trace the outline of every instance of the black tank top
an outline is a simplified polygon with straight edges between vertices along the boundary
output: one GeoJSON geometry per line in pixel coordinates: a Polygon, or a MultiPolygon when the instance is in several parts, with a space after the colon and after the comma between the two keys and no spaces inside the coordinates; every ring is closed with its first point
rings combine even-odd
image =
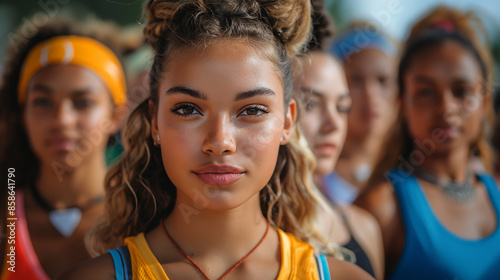
{"type": "MultiPolygon", "coordinates": [[[[340,209],[336,208],[339,212],[345,225],[348,231],[350,236],[350,240],[345,244],[341,246],[353,252],[356,257],[356,261],[355,264],[357,265],[374,277],[375,277],[372,265],[367,255],[364,250],[354,237],[346,216],[340,209]]],[[[345,259],[350,258],[344,254],[345,259]]]]}

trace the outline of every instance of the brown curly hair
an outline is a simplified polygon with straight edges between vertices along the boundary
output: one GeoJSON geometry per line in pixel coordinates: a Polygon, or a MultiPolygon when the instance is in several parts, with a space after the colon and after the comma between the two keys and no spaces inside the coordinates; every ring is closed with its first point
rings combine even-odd
{"type": "MultiPolygon", "coordinates": [[[[243,40],[275,65],[283,81],[285,92],[284,103],[288,104],[292,98],[292,67],[295,56],[303,50],[309,39],[311,26],[310,19],[310,2],[306,0],[262,0],[258,1],[198,0],[159,1],[149,0],[144,8],[148,20],[144,32],[155,53],[155,57],[150,74],[150,98],[139,105],[129,118],[124,131],[125,151],[123,158],[108,172],[106,183],[106,196],[105,217],[89,236],[88,243],[91,251],[95,254],[103,253],[108,249],[122,245],[125,237],[149,230],[158,225],[160,219],[170,214],[174,206],[176,198],[176,189],[163,168],[161,153],[154,145],[151,135],[151,113],[148,109],[149,99],[156,108],[158,101],[158,86],[162,71],[171,58],[182,52],[203,49],[208,45],[227,40],[243,40]]],[[[304,240],[315,239],[324,240],[316,229],[317,224],[314,204],[320,199],[312,183],[312,171],[314,167],[314,160],[296,128],[288,144],[280,147],[277,163],[273,174],[268,183],[260,192],[261,211],[270,223],[292,233],[304,240]]]]}

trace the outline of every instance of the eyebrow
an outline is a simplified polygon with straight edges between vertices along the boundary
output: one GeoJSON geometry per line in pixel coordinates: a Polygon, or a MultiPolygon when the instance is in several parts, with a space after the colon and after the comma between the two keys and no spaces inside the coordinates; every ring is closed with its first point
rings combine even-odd
{"type": "Polygon", "coordinates": [[[207,100],[207,96],[199,92],[200,91],[195,90],[180,86],[176,86],[169,89],[165,92],[168,95],[173,95],[182,94],[190,96],[196,98],[204,100],[207,100]]]}
{"type": "MultiPolygon", "coordinates": [[[[325,95],[322,92],[316,91],[312,89],[306,88],[301,88],[302,91],[308,93],[310,93],[317,96],[322,97],[325,95]]],[[[349,92],[343,92],[345,93],[341,93],[341,94],[338,98],[342,99],[343,98],[350,98],[351,96],[349,92]]]]}
{"type": "MultiPolygon", "coordinates": [[[[169,88],[166,92],[167,95],[183,94],[188,95],[192,97],[204,100],[207,100],[207,96],[199,91],[180,86],[169,88]]],[[[235,101],[237,101],[250,98],[255,96],[262,95],[275,95],[275,92],[268,88],[263,87],[251,90],[242,92],[237,94],[236,98],[235,96],[235,101]]]]}
{"type": "Polygon", "coordinates": [[[276,95],[276,93],[272,90],[268,88],[262,87],[260,88],[259,88],[243,92],[237,94],[235,101],[237,101],[250,98],[255,96],[262,95],[276,95]]]}
{"type": "Polygon", "coordinates": [[[323,93],[319,92],[309,88],[302,87],[301,90],[302,91],[305,93],[310,93],[317,96],[321,96],[320,97],[324,95],[323,93]]]}
{"type": "MultiPolygon", "coordinates": [[[[51,95],[53,93],[53,89],[50,87],[46,85],[42,84],[34,84],[33,87],[32,91],[35,92],[47,95],[51,95]]],[[[96,92],[90,87],[86,87],[88,88],[83,88],[75,90],[74,89],[71,93],[72,96],[78,96],[83,95],[88,93],[93,94],[96,92]]]]}
{"type": "MultiPolygon", "coordinates": [[[[431,78],[424,76],[416,76],[414,79],[415,82],[423,83],[432,85],[436,84],[435,80],[431,78]]],[[[472,80],[467,77],[458,77],[456,78],[452,78],[452,83],[456,84],[457,83],[472,83],[476,82],[472,80]]]]}

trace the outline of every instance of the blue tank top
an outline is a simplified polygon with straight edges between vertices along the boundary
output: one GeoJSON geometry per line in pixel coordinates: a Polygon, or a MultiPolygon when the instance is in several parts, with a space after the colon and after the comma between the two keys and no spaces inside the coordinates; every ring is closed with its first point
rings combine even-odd
{"type": "Polygon", "coordinates": [[[394,271],[389,279],[422,280],[420,279],[453,280],[500,280],[500,192],[492,177],[487,175],[478,175],[478,178],[485,186],[497,217],[497,227],[492,234],[482,239],[474,240],[462,239],[446,229],[434,214],[428,201],[416,178],[412,175],[400,170],[392,170],[388,177],[394,187],[399,204],[405,231],[405,243],[401,257],[394,271]]]}

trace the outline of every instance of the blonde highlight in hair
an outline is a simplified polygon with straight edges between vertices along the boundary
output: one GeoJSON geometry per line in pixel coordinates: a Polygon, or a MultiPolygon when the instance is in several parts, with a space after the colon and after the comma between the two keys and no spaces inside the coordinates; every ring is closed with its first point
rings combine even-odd
{"type": "MultiPolygon", "coordinates": [[[[138,106],[130,116],[124,131],[125,148],[124,157],[109,171],[106,181],[106,205],[104,217],[87,239],[88,246],[94,255],[121,245],[125,237],[149,230],[158,224],[160,219],[170,214],[175,204],[176,190],[164,169],[160,150],[155,146],[151,137],[151,114],[157,113],[148,111],[150,105],[154,112],[157,106],[159,81],[165,66],[173,56],[187,50],[201,50],[211,44],[232,40],[239,40],[253,47],[267,58],[274,63],[283,81],[285,92],[284,101],[287,106],[292,98],[292,76],[297,54],[304,50],[309,39],[311,26],[311,5],[309,0],[226,1],[216,0],[205,0],[155,1],[151,0],[145,6],[148,22],[144,30],[147,39],[156,53],[150,76],[150,98],[138,106]]],[[[275,170],[267,185],[260,192],[262,213],[272,224],[294,234],[304,241],[318,240],[328,248],[327,238],[323,237],[317,227],[318,223],[315,209],[322,199],[313,184],[312,173],[314,162],[297,129],[288,143],[280,147],[275,170]]]]}

